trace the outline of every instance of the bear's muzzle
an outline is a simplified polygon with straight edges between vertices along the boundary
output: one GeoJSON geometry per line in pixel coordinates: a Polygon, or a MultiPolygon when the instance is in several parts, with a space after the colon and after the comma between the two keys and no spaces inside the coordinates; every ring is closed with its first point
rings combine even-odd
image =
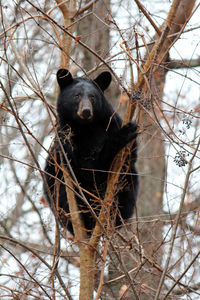
{"type": "Polygon", "coordinates": [[[79,104],[78,110],[77,113],[81,119],[83,119],[88,120],[92,118],[93,114],[93,109],[92,104],[89,99],[82,99],[79,104]]]}

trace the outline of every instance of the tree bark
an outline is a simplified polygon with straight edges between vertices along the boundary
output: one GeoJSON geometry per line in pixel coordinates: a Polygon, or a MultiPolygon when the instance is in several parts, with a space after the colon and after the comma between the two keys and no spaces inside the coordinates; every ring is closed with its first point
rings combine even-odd
{"type": "MultiPolygon", "coordinates": [[[[78,35],[80,35],[82,41],[99,55],[103,58],[106,58],[109,52],[110,42],[110,32],[109,27],[105,24],[104,19],[107,13],[106,8],[109,8],[109,1],[106,1],[106,7],[102,5],[102,1],[97,1],[89,10],[90,15],[89,15],[81,21],[79,23],[77,29],[78,35]]],[[[91,53],[86,49],[81,48],[81,53],[83,54],[82,63],[81,65],[85,71],[87,71],[93,68],[99,63],[98,59],[91,53]]],[[[91,0],[86,0],[84,4],[88,4],[91,0]]]]}

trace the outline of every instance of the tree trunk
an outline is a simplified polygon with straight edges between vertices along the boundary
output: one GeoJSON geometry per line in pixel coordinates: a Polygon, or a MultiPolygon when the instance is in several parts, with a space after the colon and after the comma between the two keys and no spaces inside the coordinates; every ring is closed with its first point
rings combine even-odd
{"type": "MultiPolygon", "coordinates": [[[[110,32],[109,27],[105,25],[103,21],[107,13],[106,8],[110,8],[109,7],[109,1],[106,1],[106,7],[102,3],[102,1],[97,1],[91,8],[89,11],[90,15],[85,18],[79,22],[78,26],[77,31],[80,36],[82,41],[99,55],[103,58],[106,58],[109,52],[110,42],[110,32]]],[[[81,48],[81,53],[83,54],[82,63],[81,65],[85,71],[92,69],[99,64],[98,58],[97,58],[85,48],[81,48]]],[[[86,0],[85,3],[86,5],[91,0],[86,0]]]]}
{"type": "Polygon", "coordinates": [[[95,256],[94,249],[93,249],[87,244],[79,244],[80,264],[80,290],[79,299],[82,300],[86,300],[93,299],[94,290],[94,286],[95,262],[95,256]]]}

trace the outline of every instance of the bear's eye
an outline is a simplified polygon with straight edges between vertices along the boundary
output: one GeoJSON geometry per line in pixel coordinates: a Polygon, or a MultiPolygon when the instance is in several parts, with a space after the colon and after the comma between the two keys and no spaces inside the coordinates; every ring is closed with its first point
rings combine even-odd
{"type": "Polygon", "coordinates": [[[93,96],[95,95],[91,95],[89,96],[90,100],[90,101],[94,102],[95,97],[93,96]]]}
{"type": "Polygon", "coordinates": [[[80,94],[76,94],[74,97],[75,100],[78,100],[80,98],[80,94]]]}

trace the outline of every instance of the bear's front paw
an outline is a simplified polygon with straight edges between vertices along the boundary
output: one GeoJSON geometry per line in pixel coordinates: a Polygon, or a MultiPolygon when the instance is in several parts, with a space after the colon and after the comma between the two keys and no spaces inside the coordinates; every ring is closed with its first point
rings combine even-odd
{"type": "Polygon", "coordinates": [[[120,131],[120,135],[123,135],[124,138],[127,139],[127,143],[131,141],[137,137],[137,127],[138,127],[136,123],[132,122],[130,122],[128,123],[122,127],[120,131]]]}

